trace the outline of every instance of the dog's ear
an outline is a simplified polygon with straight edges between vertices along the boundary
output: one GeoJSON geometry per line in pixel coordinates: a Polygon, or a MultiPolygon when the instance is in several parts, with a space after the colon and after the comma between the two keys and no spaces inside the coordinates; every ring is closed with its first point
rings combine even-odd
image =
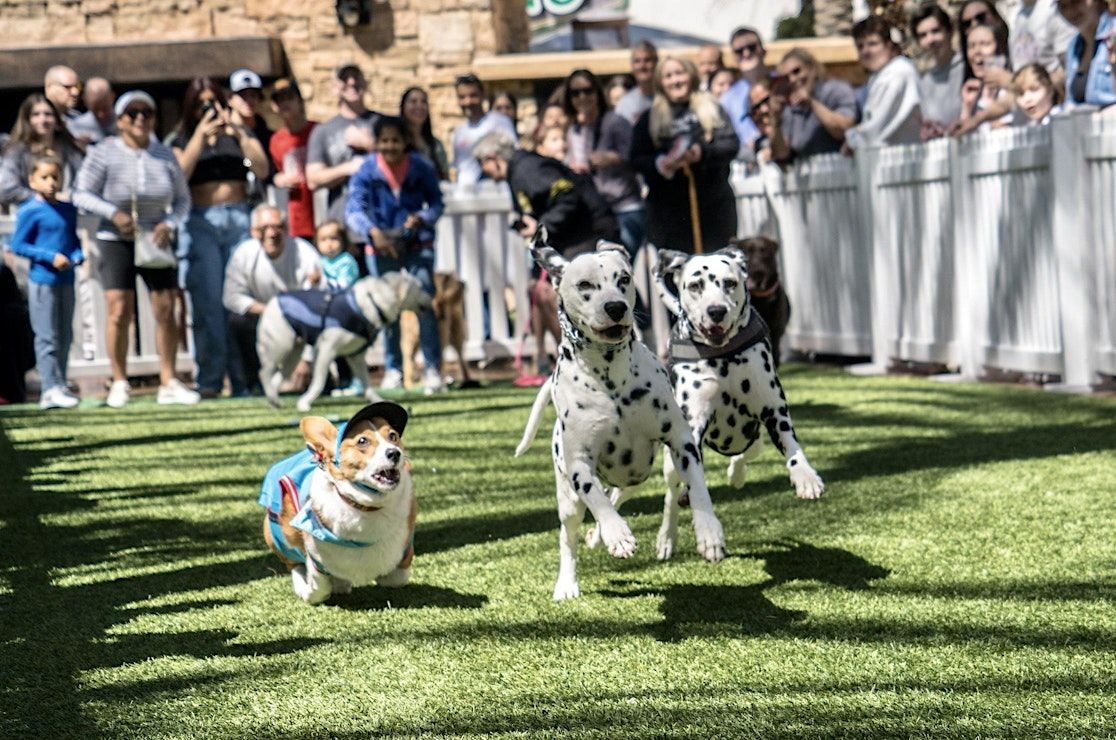
{"type": "Polygon", "coordinates": [[[737,263],[740,269],[746,274],[748,265],[747,256],[745,248],[749,240],[737,240],[733,239],[730,244],[714,253],[726,257],[732,261],[737,263]]]}
{"type": "Polygon", "coordinates": [[[568,262],[564,257],[554,249],[548,246],[537,246],[532,242],[532,255],[537,265],[542,269],[547,271],[550,276],[551,282],[556,285],[560,282],[562,274],[568,262]]]}
{"type": "Polygon", "coordinates": [[[656,282],[659,288],[659,293],[669,311],[676,316],[680,316],[682,311],[678,295],[679,291],[678,281],[682,268],[690,256],[682,252],[671,250],[660,250],[658,254],[658,262],[656,268],[656,282]]]}
{"type": "Polygon", "coordinates": [[[596,251],[599,253],[618,252],[627,259],[629,259],[628,250],[624,245],[603,239],[597,241],[596,251]]]}
{"type": "Polygon", "coordinates": [[[335,454],[338,431],[329,420],[318,416],[307,416],[301,420],[299,426],[307,447],[316,463],[333,467],[333,459],[335,454]]]}

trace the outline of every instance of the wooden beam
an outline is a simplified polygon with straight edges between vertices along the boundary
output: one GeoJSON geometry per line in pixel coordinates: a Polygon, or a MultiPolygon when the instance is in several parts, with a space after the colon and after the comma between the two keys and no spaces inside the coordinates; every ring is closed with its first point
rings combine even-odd
{"type": "Polygon", "coordinates": [[[267,37],[241,37],[187,41],[163,41],[113,44],[89,44],[28,48],[0,48],[0,89],[33,88],[42,86],[44,73],[51,65],[62,64],[72,67],[83,80],[90,76],[102,76],[117,84],[126,85],[190,79],[196,75],[223,77],[240,67],[250,67],[266,79],[286,75],[286,64],[280,39],[267,37]]]}
{"type": "MultiPolygon", "coordinates": [[[[557,79],[566,77],[573,69],[587,68],[599,76],[630,72],[629,49],[605,50],[515,54],[506,54],[476,58],[471,68],[485,82],[557,79]]],[[[767,65],[775,66],[790,48],[799,47],[807,49],[832,72],[843,76],[860,68],[855,47],[850,37],[830,37],[826,38],[793,39],[774,41],[765,45],[767,65]]],[[[671,47],[660,49],[660,55],[670,54],[696,59],[699,47],[671,47]]],[[[735,61],[728,46],[724,46],[722,54],[726,66],[735,66],[735,61]]]]}

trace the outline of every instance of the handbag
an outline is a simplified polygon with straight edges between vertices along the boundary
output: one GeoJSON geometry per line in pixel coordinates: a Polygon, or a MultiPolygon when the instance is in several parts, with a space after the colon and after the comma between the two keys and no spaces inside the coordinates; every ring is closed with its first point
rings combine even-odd
{"type": "Polygon", "coordinates": [[[177,263],[172,243],[168,243],[165,247],[159,246],[155,239],[153,230],[146,230],[139,227],[137,200],[136,194],[133,190],[132,199],[132,220],[135,228],[134,241],[134,264],[135,268],[152,269],[160,269],[175,268],[177,263]]]}

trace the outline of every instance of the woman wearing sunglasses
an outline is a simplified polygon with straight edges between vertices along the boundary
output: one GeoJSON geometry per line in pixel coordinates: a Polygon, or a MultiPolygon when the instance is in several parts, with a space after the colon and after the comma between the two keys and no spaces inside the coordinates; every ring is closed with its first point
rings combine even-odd
{"type": "Polygon", "coordinates": [[[633,259],[642,244],[646,228],[646,216],[636,175],[628,162],[632,137],[632,126],[626,119],[607,109],[605,91],[596,76],[587,69],[577,69],[569,75],[564,84],[563,108],[571,123],[566,132],[567,146],[566,163],[574,172],[591,176],[598,191],[604,198],[619,222],[621,241],[633,259]]]}
{"type": "Polygon", "coordinates": [[[173,153],[154,136],[155,102],[145,91],[129,91],[114,103],[118,133],[91,149],[78,174],[74,194],[75,205],[102,218],[96,233],[100,278],[105,295],[108,318],[106,330],[113,380],[106,403],[116,409],[128,404],[130,388],[127,378],[126,356],[134,315],[136,275],[143,279],[149,291],[156,324],[156,348],[159,358],[160,385],[156,401],[161,404],[197,404],[200,396],[175,379],[175,355],[178,339],[174,313],[177,280],[175,267],[147,268],[135,267],[135,242],[138,232],[147,233],[158,247],[171,250],[173,233],[184,224],[190,208],[190,198],[184,175],[173,153]]]}

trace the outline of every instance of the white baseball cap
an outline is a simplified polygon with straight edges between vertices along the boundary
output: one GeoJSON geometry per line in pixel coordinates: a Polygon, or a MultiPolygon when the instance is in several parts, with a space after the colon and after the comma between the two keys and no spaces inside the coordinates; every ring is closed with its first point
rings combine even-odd
{"type": "Polygon", "coordinates": [[[157,107],[155,101],[149,94],[142,90],[132,90],[121,95],[116,101],[114,105],[114,115],[119,118],[126,110],[131,103],[138,102],[146,103],[154,111],[157,107]]]}
{"type": "Polygon", "coordinates": [[[253,71],[246,68],[242,68],[233,72],[229,79],[229,86],[232,92],[237,93],[247,89],[255,89],[262,90],[263,86],[261,77],[253,71]]]}

